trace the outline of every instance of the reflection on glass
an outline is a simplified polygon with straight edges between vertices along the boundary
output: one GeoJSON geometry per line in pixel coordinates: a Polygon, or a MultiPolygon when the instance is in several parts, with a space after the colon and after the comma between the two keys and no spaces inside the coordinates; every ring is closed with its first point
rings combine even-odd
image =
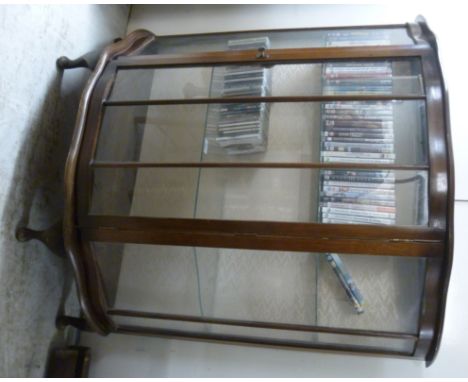
{"type": "MultiPolygon", "coordinates": [[[[427,146],[424,101],[414,100],[405,101],[320,103],[316,102],[264,103],[251,105],[268,105],[267,134],[263,151],[236,155],[218,141],[225,136],[226,119],[220,119],[219,113],[226,105],[221,104],[201,105],[177,105],[110,107],[106,108],[100,133],[96,155],[96,161],[143,162],[261,162],[317,162],[335,159],[341,162],[356,161],[360,156],[369,163],[382,162],[409,165],[425,164],[427,160],[427,146]],[[375,109],[380,105],[387,109],[384,114],[372,115],[366,109],[375,109]],[[339,125],[349,121],[353,122],[347,126],[339,125]],[[389,157],[377,159],[377,155],[389,157]],[[380,127],[378,123],[388,124],[380,127]]],[[[245,122],[252,118],[258,118],[254,113],[242,113],[245,122]]],[[[241,133],[245,140],[251,133],[241,133]]],[[[232,139],[240,137],[231,135],[232,139]]]]}
{"type": "MultiPolygon", "coordinates": [[[[206,248],[129,244],[119,248],[122,261],[109,269],[103,261],[101,271],[113,273],[116,282],[107,284],[115,309],[242,320],[369,330],[411,333],[417,333],[423,286],[425,259],[419,258],[355,255],[339,255],[364,297],[363,313],[356,313],[342,285],[323,254],[271,251],[206,248]]],[[[93,243],[97,256],[110,251],[118,244],[93,243]]]]}
{"type": "Polygon", "coordinates": [[[373,172],[372,177],[385,176],[385,183],[369,182],[369,171],[355,171],[351,174],[329,176],[327,172],[314,169],[266,168],[115,168],[95,168],[91,211],[92,215],[106,215],[214,219],[301,222],[315,222],[357,224],[427,225],[427,173],[423,171],[400,170],[373,172]],[[353,180],[351,186],[335,176],[345,176],[353,180]]]}
{"type": "Polygon", "coordinates": [[[308,30],[276,31],[264,32],[232,33],[210,35],[188,36],[159,37],[143,51],[143,54],[159,54],[184,53],[229,50],[231,41],[250,39],[267,38],[271,49],[307,48],[318,47],[359,46],[394,45],[411,45],[415,42],[409,37],[405,27],[377,29],[352,29],[308,30]]]}
{"type": "MultiPolygon", "coordinates": [[[[113,88],[110,99],[117,101],[143,99],[138,96],[148,93],[150,99],[192,99],[214,97],[234,97],[232,91],[238,77],[232,77],[233,72],[265,72],[265,77],[271,85],[270,96],[308,96],[342,94],[405,95],[423,95],[420,63],[418,59],[408,59],[383,60],[370,62],[362,61],[348,61],[344,64],[339,62],[292,64],[260,65],[245,64],[216,67],[180,67],[152,69],[131,69],[119,70],[113,88]],[[133,78],[153,78],[145,81],[134,82],[133,78]],[[344,94],[342,90],[339,89],[348,89],[344,94]],[[371,86],[367,86],[369,82],[373,82],[371,86]],[[327,82],[322,81],[327,78],[327,82]],[[337,89],[336,85],[341,86],[337,89]]],[[[243,92],[236,97],[253,95],[260,96],[267,94],[243,92]]]]}

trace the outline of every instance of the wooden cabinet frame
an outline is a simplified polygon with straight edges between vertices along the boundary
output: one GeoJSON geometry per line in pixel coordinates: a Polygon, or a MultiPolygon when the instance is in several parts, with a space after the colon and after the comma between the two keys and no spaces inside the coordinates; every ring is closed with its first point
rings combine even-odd
{"type": "Polygon", "coordinates": [[[287,347],[306,347],[295,342],[227,335],[208,334],[114,324],[113,315],[152,318],[301,331],[358,335],[416,340],[414,350],[411,354],[394,351],[378,352],[370,348],[355,346],[310,344],[313,349],[376,353],[424,359],[429,365],[434,359],[440,344],[453,248],[453,224],[454,176],[447,99],[434,37],[423,20],[415,24],[382,26],[370,28],[406,28],[409,35],[416,43],[412,45],[392,46],[290,49],[272,49],[263,57],[258,57],[256,51],[212,52],[177,55],[139,55],[143,48],[158,38],[151,33],[141,30],[135,31],[123,40],[108,46],[101,55],[99,61],[84,90],[66,166],[65,180],[66,200],[63,229],[66,251],[74,269],[83,313],[91,330],[105,335],[111,332],[228,341],[287,347]],[[427,108],[428,152],[429,161],[427,166],[303,163],[296,164],[274,163],[155,163],[147,164],[125,163],[95,163],[93,159],[104,107],[128,105],[152,105],[241,102],[238,98],[234,100],[219,98],[179,100],[155,100],[113,101],[108,99],[118,70],[206,65],[222,65],[228,63],[293,63],[348,59],[371,59],[413,57],[421,59],[425,94],[421,96],[395,95],[385,96],[315,96],[262,98],[262,101],[284,102],[348,100],[425,100],[427,108]],[[423,302],[418,335],[377,331],[357,330],[217,319],[114,310],[107,307],[98,267],[89,241],[123,242],[155,244],[319,252],[333,251],[360,254],[423,257],[427,260],[423,302]],[[429,224],[424,227],[410,227],[304,223],[264,222],[217,220],[88,216],[92,179],[92,167],[133,167],[196,167],[341,168],[364,169],[369,168],[427,170],[429,175],[429,224]]]}

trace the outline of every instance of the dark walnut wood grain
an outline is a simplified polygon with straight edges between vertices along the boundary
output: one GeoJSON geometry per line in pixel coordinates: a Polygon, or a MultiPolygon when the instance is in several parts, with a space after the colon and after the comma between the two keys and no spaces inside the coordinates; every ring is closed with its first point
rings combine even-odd
{"type": "Polygon", "coordinates": [[[104,50],[83,92],[80,103],[75,127],[65,169],[65,204],[63,228],[64,234],[64,244],[69,258],[74,268],[79,295],[81,307],[92,328],[99,333],[104,334],[109,333],[114,326],[106,312],[106,305],[102,297],[102,289],[95,260],[93,256],[85,249],[86,244],[80,240],[76,224],[78,214],[77,209],[77,199],[76,184],[77,170],[83,138],[86,128],[86,123],[89,113],[92,95],[109,62],[120,54],[128,54],[140,48],[154,39],[154,35],[146,31],[139,30],[132,33],[125,39],[111,45],[104,50]]]}

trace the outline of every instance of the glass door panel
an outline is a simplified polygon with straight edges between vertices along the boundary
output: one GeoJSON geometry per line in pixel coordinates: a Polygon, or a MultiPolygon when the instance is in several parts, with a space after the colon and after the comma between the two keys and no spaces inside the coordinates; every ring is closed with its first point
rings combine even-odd
{"type": "Polygon", "coordinates": [[[398,257],[353,255],[322,254],[275,251],[243,250],[152,245],[94,243],[93,247],[103,273],[109,272],[109,257],[106,264],[104,255],[118,251],[120,255],[119,270],[112,270],[114,282],[108,276],[106,285],[112,309],[153,313],[181,315],[221,319],[315,326],[357,330],[367,330],[416,334],[421,306],[425,268],[425,259],[398,257]]]}
{"type": "Polygon", "coordinates": [[[407,225],[427,225],[428,216],[427,185],[427,171],[387,170],[328,170],[277,168],[95,168],[94,173],[93,193],[90,214],[95,215],[136,216],[166,218],[186,218],[298,222],[313,222],[355,224],[407,225]]]}
{"type": "Polygon", "coordinates": [[[284,102],[244,104],[239,112],[232,104],[165,105],[151,106],[123,106],[106,108],[100,132],[95,162],[130,162],[153,163],[178,162],[274,162],[297,163],[317,162],[374,163],[409,165],[422,165],[427,163],[427,145],[424,101],[416,100],[399,101],[284,102]]]}
{"type": "Polygon", "coordinates": [[[260,42],[268,48],[276,49],[353,46],[411,45],[415,43],[409,36],[406,28],[402,27],[376,29],[360,28],[317,30],[301,30],[257,32],[230,33],[193,36],[161,36],[143,50],[143,54],[182,54],[198,52],[219,51],[237,49],[241,46],[246,49],[252,46],[256,48],[260,42]]]}
{"type": "Polygon", "coordinates": [[[141,100],[146,98],[134,98],[140,94],[145,94],[149,90],[149,100],[195,100],[199,98],[239,98],[252,96],[265,97],[340,95],[410,95],[417,96],[423,94],[420,60],[415,58],[404,58],[367,61],[329,61],[318,63],[286,64],[260,64],[252,63],[217,66],[176,67],[150,69],[119,69],[113,87],[109,101],[123,101],[141,100]],[[148,79],[142,83],[141,78],[148,79]],[[133,90],[136,86],[138,91],[133,90]]]}

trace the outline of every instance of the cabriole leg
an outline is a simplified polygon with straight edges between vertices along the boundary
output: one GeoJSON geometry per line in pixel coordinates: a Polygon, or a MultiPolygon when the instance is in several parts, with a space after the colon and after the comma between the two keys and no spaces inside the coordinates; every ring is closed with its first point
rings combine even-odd
{"type": "MultiPolygon", "coordinates": [[[[77,68],[86,68],[92,71],[95,67],[98,61],[100,55],[102,51],[108,44],[104,44],[97,47],[97,49],[75,59],[71,59],[65,56],[59,57],[56,61],[57,68],[61,70],[77,68]]],[[[114,38],[113,43],[118,42],[122,40],[121,38],[114,38]]]]}
{"type": "Polygon", "coordinates": [[[61,315],[56,318],[56,327],[60,329],[62,329],[66,327],[67,326],[71,326],[79,330],[89,330],[89,328],[85,319],[84,318],[68,316],[66,315],[61,315]]]}
{"type": "Polygon", "coordinates": [[[41,231],[35,230],[25,227],[19,227],[16,231],[16,237],[18,241],[22,242],[26,242],[30,240],[35,239],[41,241],[45,245],[56,255],[60,257],[65,257],[65,251],[63,242],[62,227],[62,221],[59,221],[50,227],[46,229],[41,231]]]}
{"type": "Polygon", "coordinates": [[[98,60],[100,50],[96,50],[75,59],[71,59],[65,56],[62,56],[57,59],[56,64],[58,69],[63,70],[77,68],[86,68],[90,70],[94,70],[98,60]]]}

